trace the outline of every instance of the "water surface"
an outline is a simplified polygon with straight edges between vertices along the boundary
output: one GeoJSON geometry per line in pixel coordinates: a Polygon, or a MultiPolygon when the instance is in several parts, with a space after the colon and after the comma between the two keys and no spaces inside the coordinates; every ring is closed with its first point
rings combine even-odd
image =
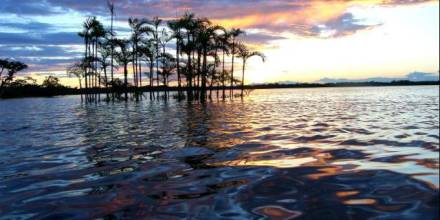
{"type": "Polygon", "coordinates": [[[403,219],[438,219],[439,156],[439,99],[438,86],[414,86],[410,87],[384,87],[257,90],[243,100],[215,100],[205,103],[194,103],[146,99],[140,102],[125,102],[85,104],[76,96],[0,100],[0,218],[78,218],[223,219],[403,219]]]}

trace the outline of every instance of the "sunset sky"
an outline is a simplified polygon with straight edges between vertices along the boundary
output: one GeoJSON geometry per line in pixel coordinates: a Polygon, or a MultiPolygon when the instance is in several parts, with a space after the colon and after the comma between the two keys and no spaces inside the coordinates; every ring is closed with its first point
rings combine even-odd
{"type": "MultiPolygon", "coordinates": [[[[267,55],[267,62],[263,63],[258,59],[250,59],[247,83],[258,83],[284,81],[312,82],[325,78],[336,78],[359,79],[374,77],[401,77],[413,71],[439,73],[439,2],[430,0],[241,0],[114,0],[117,18],[117,33],[124,37],[128,32],[127,18],[132,16],[150,18],[157,16],[167,19],[182,15],[185,11],[191,11],[202,17],[206,17],[226,27],[242,28],[248,33],[242,39],[267,55]]],[[[66,66],[80,58],[82,54],[82,40],[77,34],[87,16],[95,16],[106,25],[110,24],[105,0],[2,0],[0,6],[0,58],[13,58],[26,63],[31,67],[21,75],[29,74],[37,78],[51,74],[61,77],[66,85],[76,83],[76,79],[64,79],[66,66]]]]}

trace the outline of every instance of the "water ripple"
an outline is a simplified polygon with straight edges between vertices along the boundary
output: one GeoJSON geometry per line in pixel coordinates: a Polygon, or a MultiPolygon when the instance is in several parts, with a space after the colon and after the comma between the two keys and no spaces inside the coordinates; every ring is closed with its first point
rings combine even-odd
{"type": "Polygon", "coordinates": [[[114,218],[137,219],[142,218],[165,219],[349,219],[438,219],[439,167],[439,103],[438,86],[420,86],[415,87],[371,88],[334,88],[256,91],[244,100],[216,100],[206,103],[146,100],[140,102],[81,104],[76,96],[0,100],[0,198],[0,219],[69,219],[114,218]]]}

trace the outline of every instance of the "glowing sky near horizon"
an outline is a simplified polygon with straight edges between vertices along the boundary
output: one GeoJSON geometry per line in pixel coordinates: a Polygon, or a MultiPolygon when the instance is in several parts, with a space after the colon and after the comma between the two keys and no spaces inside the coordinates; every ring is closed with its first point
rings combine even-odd
{"type": "MultiPolygon", "coordinates": [[[[227,27],[233,27],[245,29],[248,34],[242,39],[267,55],[267,62],[263,63],[258,59],[250,59],[246,83],[262,83],[282,81],[311,82],[326,78],[336,78],[359,79],[373,77],[400,77],[414,71],[437,73],[439,69],[439,2],[435,0],[274,0],[245,0],[237,1],[229,0],[209,1],[187,0],[115,0],[118,21],[117,26],[118,33],[122,35],[128,31],[128,26],[125,21],[130,16],[150,18],[156,16],[172,18],[188,10],[227,27]]],[[[31,66],[25,74],[37,77],[50,73],[60,76],[65,84],[74,84],[77,80],[65,78],[65,67],[82,56],[82,40],[75,34],[81,30],[81,24],[87,16],[96,15],[105,25],[109,23],[105,0],[25,0],[21,1],[3,0],[0,9],[0,57],[21,60],[31,66]]]]}

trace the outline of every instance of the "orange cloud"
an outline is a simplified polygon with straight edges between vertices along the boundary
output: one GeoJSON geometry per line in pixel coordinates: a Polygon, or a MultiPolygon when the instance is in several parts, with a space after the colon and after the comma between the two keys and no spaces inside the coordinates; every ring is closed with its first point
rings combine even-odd
{"type": "Polygon", "coordinates": [[[286,11],[267,13],[259,12],[259,13],[248,15],[222,19],[214,19],[213,21],[227,27],[231,27],[250,28],[271,25],[279,26],[300,23],[307,23],[305,24],[324,22],[340,15],[347,10],[346,3],[336,2],[325,2],[317,1],[310,4],[300,3],[302,4],[288,4],[292,7],[285,10],[286,11]],[[304,7],[302,8],[298,10],[298,7],[304,7]]]}
{"type": "Polygon", "coordinates": [[[313,0],[311,1],[302,1],[288,2],[283,10],[269,10],[265,11],[261,9],[248,10],[253,12],[246,15],[239,15],[226,18],[213,19],[214,22],[229,28],[235,27],[236,28],[248,29],[252,28],[269,30],[275,32],[288,31],[304,36],[320,36],[322,30],[329,30],[328,25],[331,22],[333,30],[335,36],[344,36],[352,34],[359,30],[367,30],[375,27],[378,25],[358,25],[359,21],[352,16],[345,16],[349,14],[348,9],[355,6],[389,6],[415,4],[430,2],[435,2],[432,0],[325,0],[313,0]],[[340,24],[335,24],[339,20],[340,24]],[[351,23],[351,27],[348,27],[351,23]]]}

